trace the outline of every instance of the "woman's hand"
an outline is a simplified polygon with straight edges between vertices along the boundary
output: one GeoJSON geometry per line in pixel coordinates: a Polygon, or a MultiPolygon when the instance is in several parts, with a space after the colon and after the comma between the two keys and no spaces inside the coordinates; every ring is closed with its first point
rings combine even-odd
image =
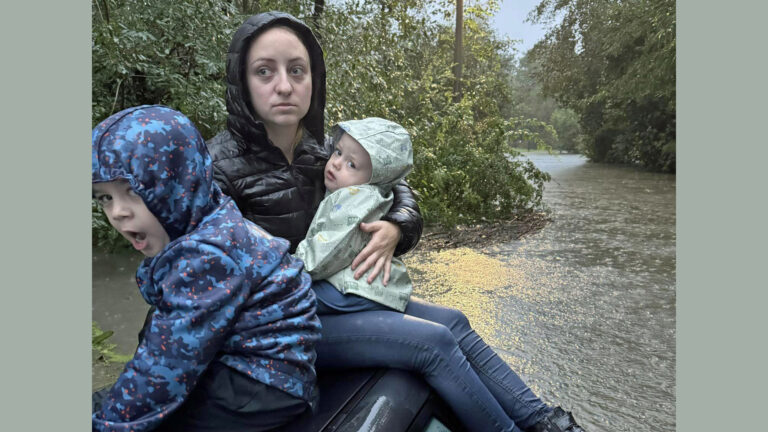
{"type": "Polygon", "coordinates": [[[401,235],[400,229],[396,224],[386,221],[377,221],[370,223],[361,223],[360,228],[362,231],[372,233],[372,236],[368,243],[355,258],[351,265],[351,270],[356,270],[353,278],[358,279],[370,269],[373,268],[367,279],[368,284],[373,282],[383,268],[384,271],[382,281],[383,285],[387,285],[389,281],[391,268],[391,263],[394,253],[396,247],[401,235]]]}

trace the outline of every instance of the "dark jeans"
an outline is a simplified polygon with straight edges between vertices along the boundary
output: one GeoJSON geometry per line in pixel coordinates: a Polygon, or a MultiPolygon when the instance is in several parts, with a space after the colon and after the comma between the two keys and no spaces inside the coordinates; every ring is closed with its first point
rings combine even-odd
{"type": "Polygon", "coordinates": [[[307,403],[276,388],[256,381],[229,367],[218,362],[213,362],[201,377],[200,381],[181,407],[173,413],[161,425],[158,431],[167,432],[215,432],[219,431],[238,432],[258,432],[271,430],[284,425],[295,419],[309,407],[307,403]]]}
{"type": "Polygon", "coordinates": [[[412,298],[404,314],[387,309],[370,301],[373,310],[365,311],[365,303],[369,301],[356,296],[350,299],[343,313],[331,313],[334,306],[343,303],[338,297],[321,298],[322,289],[316,291],[319,301],[318,310],[323,327],[321,340],[317,346],[318,358],[316,364],[318,368],[391,367],[419,372],[450,406],[470,431],[516,431],[530,427],[551,412],[551,408],[544,404],[509,366],[483,341],[471,327],[465,315],[460,311],[412,298]]]}

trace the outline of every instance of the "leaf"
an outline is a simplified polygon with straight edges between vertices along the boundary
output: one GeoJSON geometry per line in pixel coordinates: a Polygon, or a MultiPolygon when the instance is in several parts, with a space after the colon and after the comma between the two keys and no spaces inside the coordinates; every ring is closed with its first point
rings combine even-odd
{"type": "Polygon", "coordinates": [[[97,345],[101,343],[110,337],[114,334],[114,332],[110,330],[102,333],[94,337],[93,338],[92,343],[93,345],[97,345]]]}

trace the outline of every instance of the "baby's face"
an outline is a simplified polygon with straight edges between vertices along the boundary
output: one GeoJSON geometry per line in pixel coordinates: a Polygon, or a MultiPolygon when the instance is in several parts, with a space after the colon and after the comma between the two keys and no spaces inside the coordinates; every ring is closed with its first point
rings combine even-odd
{"type": "Polygon", "coordinates": [[[372,174],[372,165],[370,157],[367,151],[353,138],[348,134],[345,133],[337,143],[333,153],[326,164],[324,173],[325,177],[325,186],[331,192],[344,187],[364,184],[369,182],[372,174]]]}
{"type": "Polygon", "coordinates": [[[139,251],[147,257],[155,257],[169,242],[169,236],[158,220],[148,209],[140,196],[136,194],[128,182],[124,180],[105,182],[92,184],[94,198],[102,207],[111,225],[122,235],[139,251]]]}

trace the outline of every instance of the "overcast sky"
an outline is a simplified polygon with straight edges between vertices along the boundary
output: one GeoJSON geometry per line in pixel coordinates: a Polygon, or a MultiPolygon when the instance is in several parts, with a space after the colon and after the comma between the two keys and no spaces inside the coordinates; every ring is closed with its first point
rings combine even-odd
{"type": "Polygon", "coordinates": [[[524,22],[529,12],[534,9],[541,0],[503,0],[501,8],[494,18],[492,22],[497,31],[501,34],[506,35],[513,39],[522,40],[515,46],[522,55],[533,46],[546,32],[544,27],[524,22]]]}

